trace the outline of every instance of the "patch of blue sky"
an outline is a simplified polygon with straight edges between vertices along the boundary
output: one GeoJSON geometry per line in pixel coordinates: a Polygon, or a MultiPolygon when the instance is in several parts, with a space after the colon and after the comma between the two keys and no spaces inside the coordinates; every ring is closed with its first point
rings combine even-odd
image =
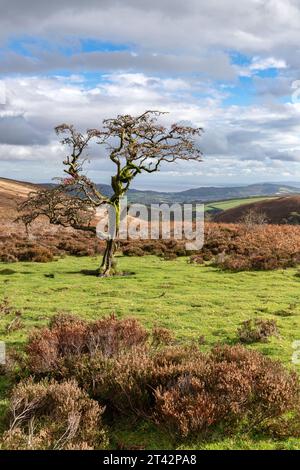
{"type": "Polygon", "coordinates": [[[242,67],[246,67],[250,65],[252,61],[252,57],[248,56],[237,51],[229,50],[228,53],[232,64],[237,65],[242,67]]]}
{"type": "Polygon", "coordinates": [[[50,74],[62,80],[64,80],[70,84],[74,83],[78,83],[82,89],[87,89],[85,90],[96,88],[97,86],[101,86],[101,84],[107,83],[108,79],[107,78],[107,74],[98,72],[71,72],[67,70],[58,70],[57,73],[54,72],[50,74]]]}
{"type": "Polygon", "coordinates": [[[53,46],[48,40],[29,36],[21,36],[23,37],[14,38],[10,39],[2,50],[3,52],[7,51],[11,51],[23,56],[30,57],[35,57],[37,51],[49,52],[53,50],[53,46]]]}
{"type": "Polygon", "coordinates": [[[256,70],[254,71],[256,76],[263,78],[276,78],[278,75],[278,69],[276,68],[265,68],[267,69],[260,70],[256,70]]]}
{"type": "Polygon", "coordinates": [[[89,38],[83,38],[85,39],[80,39],[81,51],[82,52],[112,52],[125,51],[132,50],[134,46],[126,44],[103,41],[98,40],[89,38]]]}
{"type": "Polygon", "coordinates": [[[38,51],[48,52],[55,51],[67,56],[82,52],[84,53],[95,52],[115,52],[119,51],[132,50],[134,47],[127,44],[117,43],[106,41],[102,41],[90,38],[74,38],[70,37],[58,42],[54,40],[55,41],[28,36],[23,36],[10,39],[2,50],[5,51],[9,50],[21,55],[33,57],[38,51]]]}
{"type": "Polygon", "coordinates": [[[243,77],[239,77],[238,84],[236,85],[234,84],[226,90],[228,95],[223,101],[223,106],[233,106],[231,105],[244,106],[251,105],[256,99],[255,87],[254,87],[252,77],[247,77],[241,76],[243,77]]]}

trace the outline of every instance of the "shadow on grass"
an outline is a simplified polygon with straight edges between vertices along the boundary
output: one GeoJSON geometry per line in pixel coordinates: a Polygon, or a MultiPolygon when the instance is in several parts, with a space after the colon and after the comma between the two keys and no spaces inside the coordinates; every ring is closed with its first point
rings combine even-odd
{"type": "Polygon", "coordinates": [[[19,274],[30,275],[35,273],[31,271],[16,271],[12,269],[7,268],[0,270],[0,275],[8,275],[19,274]]]}
{"type": "Polygon", "coordinates": [[[100,275],[98,270],[81,269],[83,270],[75,271],[67,271],[63,273],[66,274],[79,274],[87,276],[91,276],[105,279],[109,279],[123,277],[128,277],[132,276],[136,274],[135,272],[125,271],[119,273],[112,276],[104,277],[103,277],[100,275]]]}
{"type": "Polygon", "coordinates": [[[11,269],[6,268],[4,269],[3,269],[0,271],[0,275],[12,275],[17,273],[17,271],[11,269]]]}

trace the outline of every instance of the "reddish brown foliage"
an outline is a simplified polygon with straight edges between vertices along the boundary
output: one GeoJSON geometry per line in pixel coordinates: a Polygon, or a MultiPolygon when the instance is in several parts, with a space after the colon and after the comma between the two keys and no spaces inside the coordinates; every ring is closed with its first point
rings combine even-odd
{"type": "Polygon", "coordinates": [[[119,413],[148,416],[177,436],[185,437],[194,433],[208,432],[219,426],[233,430],[240,426],[247,429],[264,425],[270,420],[276,419],[299,406],[299,384],[296,375],[287,371],[278,363],[240,345],[232,347],[228,346],[215,348],[210,354],[201,353],[195,346],[185,347],[165,344],[174,341],[167,330],[155,328],[149,338],[145,330],[134,320],[117,320],[114,316],[90,324],[68,317],[55,317],[48,329],[43,329],[30,340],[27,348],[29,372],[64,379],[75,378],[80,385],[92,397],[107,405],[107,413],[119,413]]]}
{"type": "MultiPolygon", "coordinates": [[[[300,263],[300,228],[296,226],[287,226],[265,225],[255,226],[250,229],[242,225],[224,224],[206,224],[205,237],[205,243],[201,253],[204,260],[212,260],[219,266],[225,269],[236,271],[248,270],[252,269],[257,270],[265,270],[292,267],[300,263]]],[[[197,262],[197,258],[192,258],[192,262],[197,262]]],[[[202,256],[198,259],[202,264],[202,256]]]]}
{"type": "Polygon", "coordinates": [[[31,372],[42,374],[48,372],[54,372],[59,369],[59,365],[63,360],[67,358],[86,354],[90,357],[98,353],[102,353],[106,358],[117,354],[121,351],[130,349],[137,345],[144,344],[148,335],[145,329],[134,319],[130,318],[118,320],[114,315],[91,323],[86,322],[71,315],[63,315],[54,316],[49,327],[32,334],[26,349],[28,356],[28,366],[31,372]]]}
{"type": "Polygon", "coordinates": [[[45,262],[52,261],[54,257],[67,255],[66,254],[78,256],[88,256],[97,254],[103,251],[104,245],[97,239],[92,234],[71,229],[60,228],[48,225],[44,220],[34,223],[30,230],[29,235],[26,234],[24,225],[10,222],[3,223],[0,229],[0,261],[9,262],[26,261],[45,262]]]}
{"type": "MultiPolygon", "coordinates": [[[[186,251],[184,240],[125,240],[120,242],[120,249],[126,256],[141,256],[149,254],[161,256],[168,260],[174,259],[178,256],[191,256],[190,261],[195,264],[201,264],[205,261],[213,262],[222,268],[237,271],[254,269],[259,270],[265,270],[283,268],[295,266],[300,263],[300,230],[299,226],[279,225],[261,225],[249,227],[242,224],[227,224],[205,223],[205,242],[201,251],[197,253],[186,251]]],[[[103,252],[105,245],[90,233],[54,227],[48,225],[44,222],[36,222],[30,230],[30,239],[26,238],[23,226],[12,224],[2,227],[0,234],[0,260],[4,261],[13,262],[20,260],[33,261],[50,261],[53,257],[68,254],[79,256],[92,255],[103,252]]]]}
{"type": "Polygon", "coordinates": [[[107,444],[107,435],[101,421],[101,416],[104,410],[97,402],[89,398],[87,394],[78,387],[74,380],[60,383],[53,381],[44,380],[35,384],[31,378],[20,383],[14,388],[10,401],[10,426],[8,431],[3,434],[1,441],[1,448],[14,450],[27,449],[83,449],[104,448],[107,444]]]}
{"type": "Polygon", "coordinates": [[[173,433],[182,437],[195,433],[206,432],[212,427],[220,424],[230,427],[231,431],[240,425],[248,427],[260,426],[271,418],[274,419],[289,411],[294,409],[299,401],[299,384],[296,375],[286,372],[280,364],[263,357],[261,354],[247,350],[240,346],[232,347],[217,347],[207,358],[205,367],[197,368],[192,372],[180,375],[175,383],[164,387],[159,387],[156,391],[156,414],[158,422],[164,424],[173,433]]]}

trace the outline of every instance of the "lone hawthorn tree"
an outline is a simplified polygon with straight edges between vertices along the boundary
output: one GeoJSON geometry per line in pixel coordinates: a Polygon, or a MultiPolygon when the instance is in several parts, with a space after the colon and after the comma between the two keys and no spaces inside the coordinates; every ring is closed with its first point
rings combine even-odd
{"type": "Polygon", "coordinates": [[[101,265],[98,271],[99,276],[109,276],[115,274],[115,266],[114,255],[119,234],[120,218],[120,200],[126,193],[135,177],[143,172],[154,173],[158,171],[163,163],[172,163],[178,160],[191,161],[201,161],[202,154],[195,141],[195,137],[202,133],[202,129],[175,124],[168,128],[159,123],[159,117],[164,112],[148,110],[137,117],[129,115],[120,115],[115,118],[103,120],[102,129],[90,129],[84,134],[77,131],[72,125],[62,124],[55,128],[56,134],[63,137],[61,142],[69,148],[69,153],[63,162],[66,178],[59,178],[59,184],[52,189],[41,190],[30,194],[28,198],[20,207],[21,214],[20,218],[27,226],[38,217],[43,215],[47,217],[51,224],[55,224],[96,233],[96,228],[92,222],[97,208],[105,203],[113,207],[116,215],[115,234],[106,240],[106,246],[101,265]],[[111,178],[112,196],[108,197],[102,194],[95,183],[90,180],[84,173],[84,166],[86,159],[84,154],[92,140],[105,147],[108,158],[115,164],[116,172],[111,178]]]}

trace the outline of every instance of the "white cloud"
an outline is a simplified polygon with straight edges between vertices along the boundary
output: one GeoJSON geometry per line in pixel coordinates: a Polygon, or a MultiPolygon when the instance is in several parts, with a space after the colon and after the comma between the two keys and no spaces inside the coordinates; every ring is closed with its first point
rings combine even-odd
{"type": "Polygon", "coordinates": [[[255,71],[260,71],[270,69],[272,68],[277,69],[283,69],[287,68],[287,65],[284,59],[277,59],[273,57],[271,57],[261,58],[256,56],[252,58],[252,62],[249,67],[250,70],[255,71]]]}
{"type": "MultiPolygon", "coordinates": [[[[181,189],[190,186],[213,184],[223,181],[238,183],[240,181],[278,179],[282,178],[282,169],[289,172],[291,167],[296,174],[300,172],[300,105],[295,104],[242,106],[223,106],[223,95],[211,88],[209,94],[195,100],[190,81],[159,78],[145,75],[141,74],[111,74],[99,80],[99,84],[91,88],[83,87],[81,82],[74,81],[66,86],[65,82],[59,78],[14,78],[6,79],[6,86],[8,93],[8,103],[2,111],[6,117],[6,127],[1,135],[0,125],[0,157],[2,169],[6,175],[10,164],[17,165],[18,170],[24,167],[24,174],[34,179],[49,179],[61,173],[61,163],[65,151],[58,143],[53,130],[54,126],[62,122],[69,122],[83,130],[89,127],[100,126],[102,119],[121,113],[138,113],[147,109],[162,109],[170,112],[165,118],[169,122],[184,120],[205,128],[205,133],[199,142],[205,154],[203,163],[188,163],[182,162],[175,165],[165,165],[161,173],[155,176],[141,176],[136,182],[137,187],[143,186],[170,189],[181,189]],[[8,144],[8,136],[15,130],[16,118],[23,131],[17,134],[28,139],[15,144],[12,139],[8,144]],[[40,143],[35,139],[42,134],[46,142],[40,143]],[[44,169],[40,175],[35,169],[38,164],[44,169]],[[28,131],[34,130],[33,135],[28,131]]],[[[99,182],[108,182],[113,167],[105,159],[97,145],[90,150],[91,163],[88,168],[89,174],[99,182]]],[[[208,91],[206,85],[198,82],[197,87],[203,86],[208,91]]]]}
{"type": "MultiPolygon", "coordinates": [[[[5,104],[0,102],[0,155],[2,175],[13,176],[15,170],[26,177],[48,179],[60,172],[63,151],[55,139],[53,127],[61,122],[71,122],[81,129],[100,125],[102,119],[122,113],[138,113],[148,108],[166,110],[171,113],[165,118],[168,122],[182,120],[204,127],[206,131],[201,141],[206,158],[201,165],[180,163],[171,168],[166,166],[158,176],[142,176],[137,184],[151,186],[166,184],[174,187],[224,182],[276,179],[300,172],[299,156],[300,148],[299,104],[283,104],[276,99],[289,94],[292,81],[300,78],[299,28],[300,20],[300,0],[250,0],[239,2],[232,0],[201,2],[197,0],[154,0],[150,3],[137,0],[92,0],[85,2],[78,0],[26,1],[26,8],[20,8],[21,0],[0,0],[2,13],[0,39],[1,78],[5,77],[5,104]],[[239,76],[246,75],[252,80],[255,97],[260,99],[254,104],[243,104],[243,96],[234,96],[239,76]],[[81,40],[86,38],[129,47],[103,50],[81,50],[81,40]],[[33,39],[28,45],[29,54],[23,55],[16,49],[7,48],[8,41],[28,34],[28,30],[33,39]],[[232,51],[240,55],[242,64],[244,55],[252,59],[247,66],[231,63],[232,51]],[[262,72],[271,69],[276,69],[278,76],[266,78],[262,72]],[[70,76],[64,77],[58,74],[57,70],[66,70],[70,76]],[[90,82],[84,72],[92,72],[93,76],[90,82]],[[72,53],[63,53],[68,48],[72,53]]],[[[91,155],[90,173],[99,181],[109,181],[110,165],[102,158],[100,162],[93,147],[91,155]]]]}

